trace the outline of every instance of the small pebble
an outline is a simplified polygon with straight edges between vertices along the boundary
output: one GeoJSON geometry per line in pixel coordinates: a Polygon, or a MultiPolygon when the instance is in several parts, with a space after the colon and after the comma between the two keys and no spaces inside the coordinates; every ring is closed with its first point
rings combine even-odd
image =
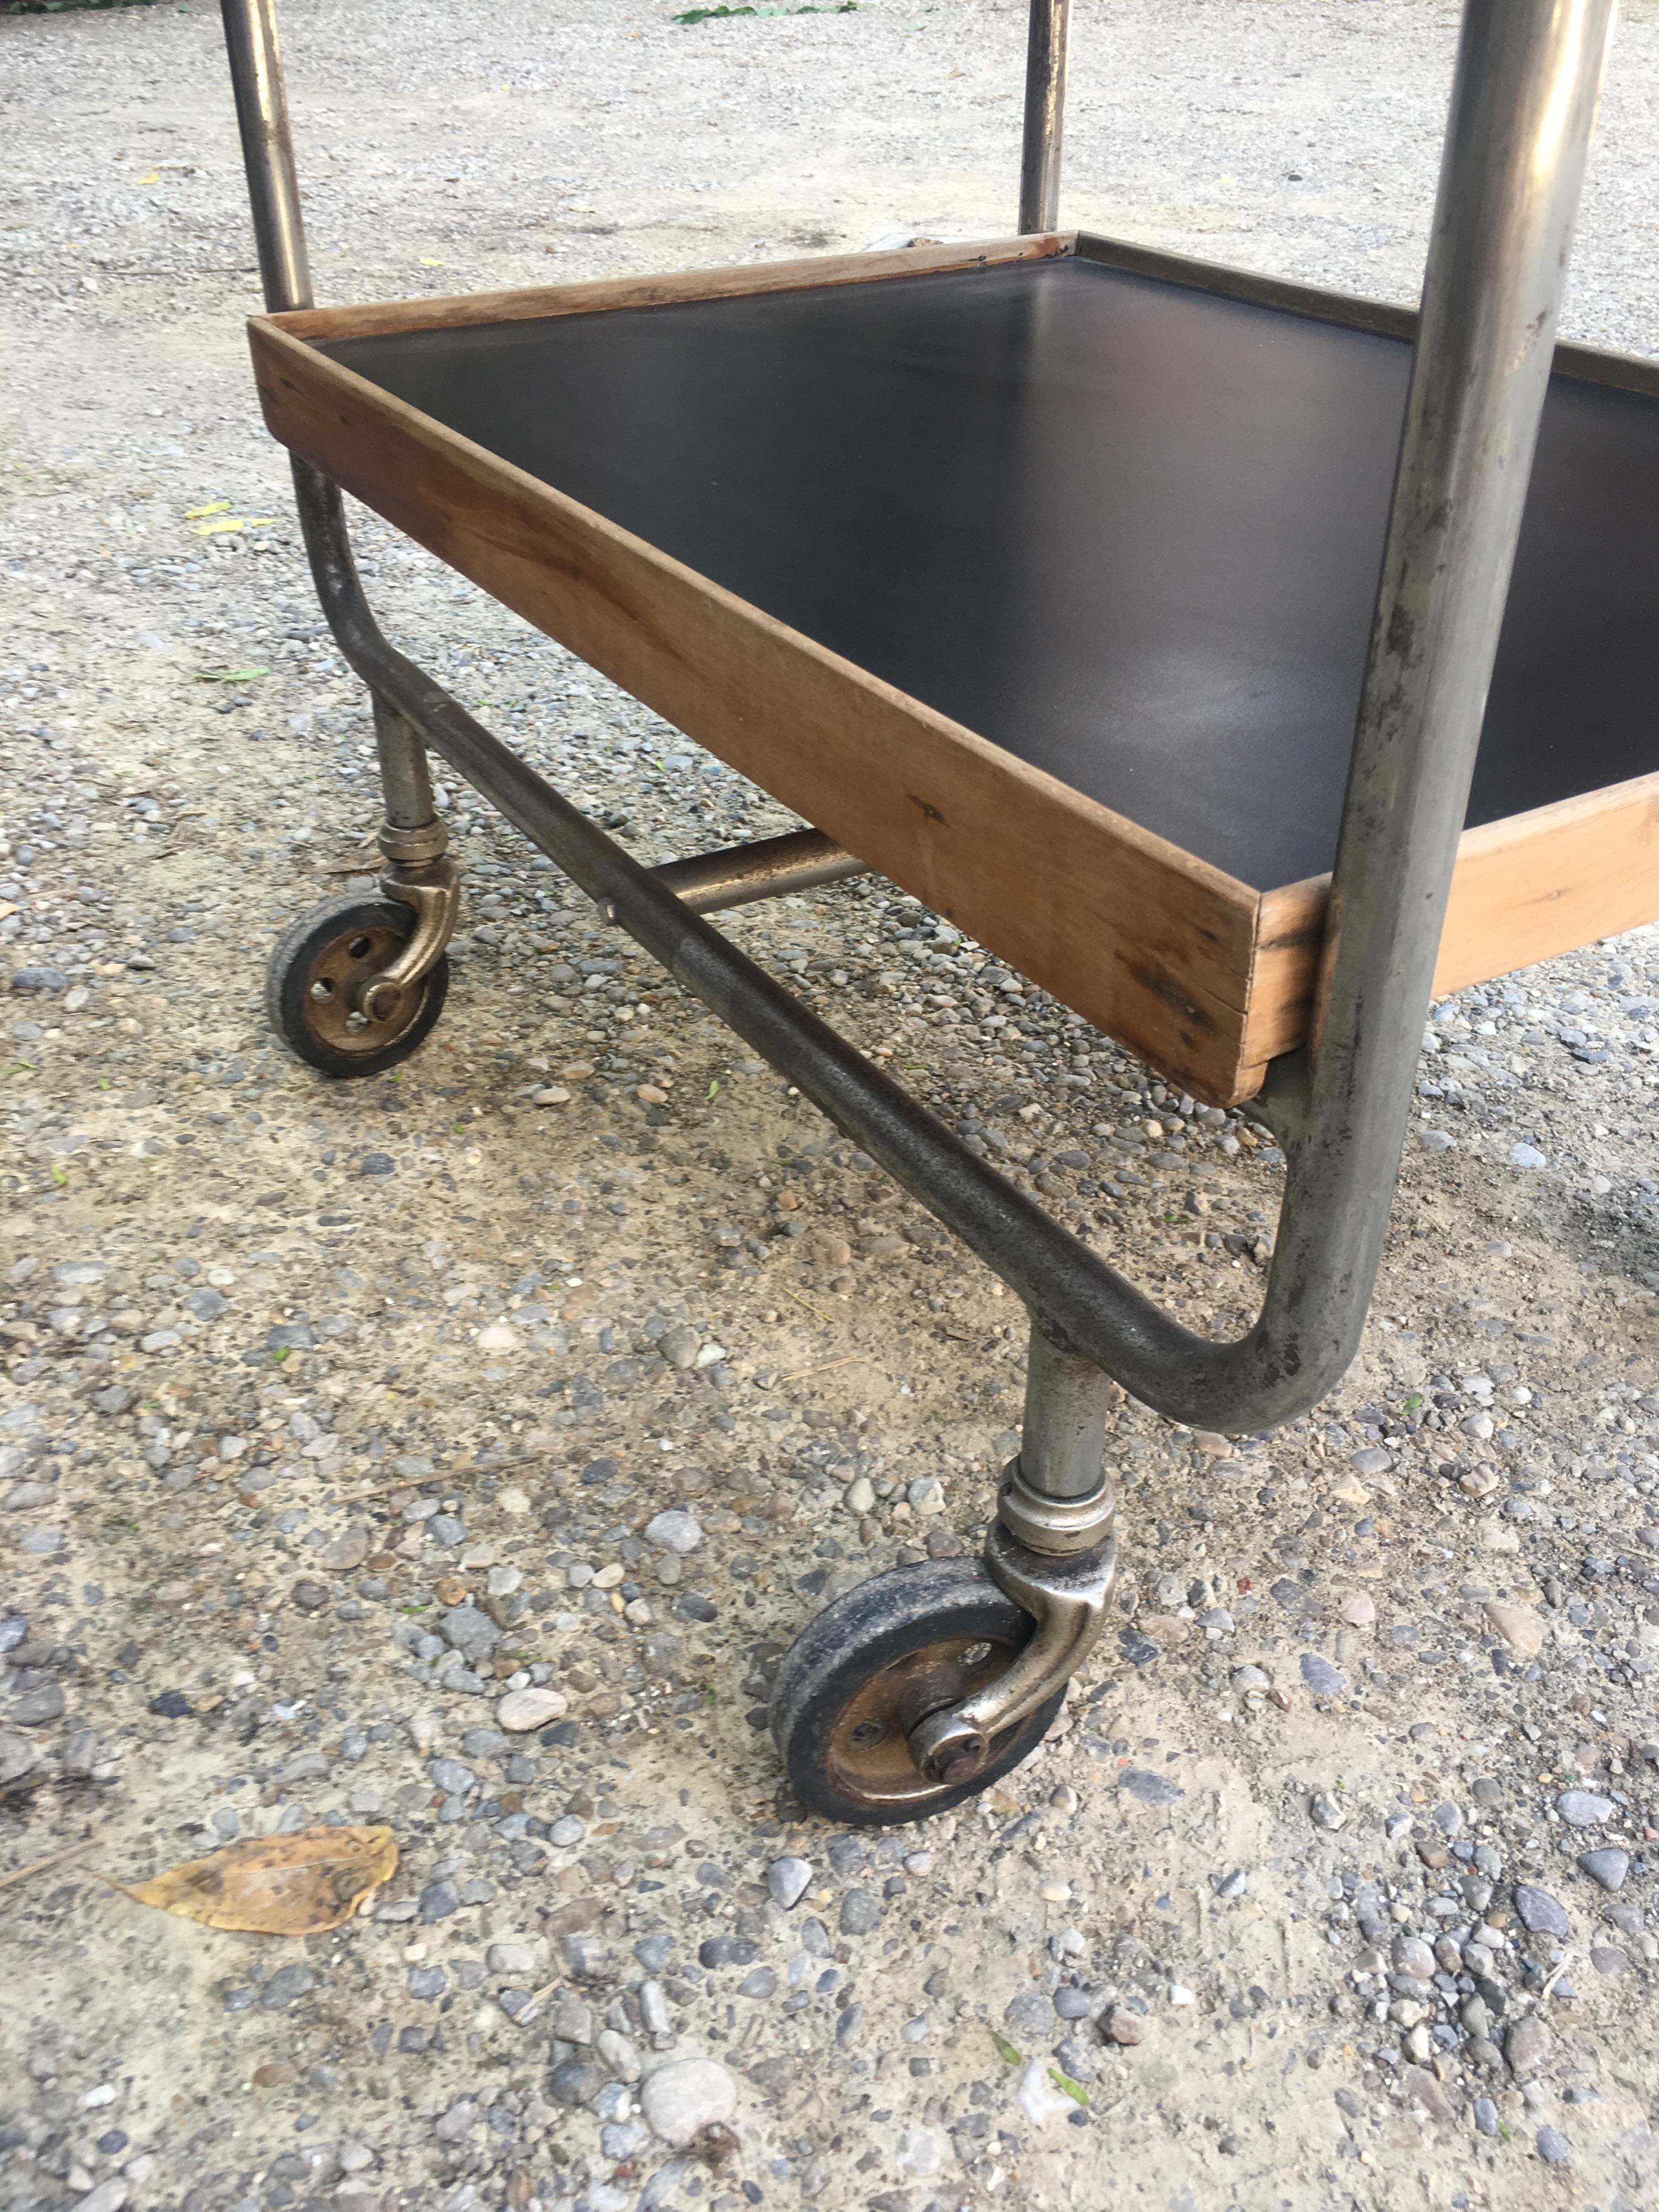
{"type": "Polygon", "coordinates": [[[642,1533],[645,1540],[661,1550],[684,1556],[696,1550],[704,1539],[702,1528],[691,1512],[684,1509],[672,1509],[657,1514],[647,1524],[642,1533]]]}
{"type": "Polygon", "coordinates": [[[773,1903],[785,1911],[791,1910],[805,1894],[811,1881],[811,1869],[808,1863],[798,1857],[786,1857],[771,1863],[767,1874],[767,1887],[773,1903]]]}
{"type": "Polygon", "coordinates": [[[1521,2082],[1534,2077],[1547,2062],[1551,2049],[1551,2039],[1546,2025],[1534,2012],[1522,2016],[1511,2026],[1505,2039],[1504,2054],[1515,2078],[1521,2082]]]}
{"type": "Polygon", "coordinates": [[[1617,1808],[1611,1800],[1601,1796],[1576,1790],[1570,1790],[1560,1794],[1556,1800],[1557,1808],[1569,1825],[1577,1827],[1601,1826],[1613,1817],[1617,1808]]]}
{"type": "Polygon", "coordinates": [[[1581,1869],[1589,1875],[1606,1891],[1615,1893],[1621,1889],[1630,1870],[1631,1860],[1628,1853],[1617,1848],[1608,1847],[1588,1850],[1579,1855],[1577,1862],[1581,1869]]]}
{"type": "Polygon", "coordinates": [[[60,1717],[65,1711],[66,1701],[62,1686],[50,1682],[15,1699],[8,1710],[7,1718],[15,1725],[30,1728],[41,1726],[60,1717]]]}
{"type": "Polygon", "coordinates": [[[277,1968],[264,1983],[260,1991],[259,2002],[264,2010],[282,2010],[310,1992],[316,1985],[315,1972],[304,1961],[294,1961],[277,1968]]]}
{"type": "Polygon", "coordinates": [[[878,1901],[870,1891],[860,1887],[850,1890],[842,1899],[838,1924],[842,1934],[861,1936],[871,1932],[880,1923],[881,1908],[878,1901]]]}
{"type": "Polygon", "coordinates": [[[751,1939],[734,1935],[720,1935],[705,1939],[698,1947],[698,1960],[702,1967],[711,1969],[749,1965],[756,1957],[756,1946],[751,1939]]]}
{"type": "Polygon", "coordinates": [[[1570,1933],[1570,1924],[1566,1911],[1552,1894],[1534,1886],[1522,1883],[1516,1886],[1514,1898],[1516,1908],[1527,1929],[1531,1932],[1565,1936],[1570,1933]]]}
{"type": "Polygon", "coordinates": [[[568,1709],[567,1698],[560,1692],[549,1686],[532,1686],[507,1692],[496,1705],[495,1717],[500,1727],[514,1734],[538,1730],[562,1717],[568,1709]]]}
{"type": "Polygon", "coordinates": [[[1005,2008],[1003,2016],[1005,2023],[1018,2035],[1045,2038],[1052,2034],[1055,2015],[1055,2008],[1048,1995],[1042,1990],[1034,1988],[1016,1993],[1005,2008]]]}
{"type": "Polygon", "coordinates": [[[597,2063],[572,2058],[554,2066],[548,2077],[548,2092],[560,2103],[574,2109],[587,2106],[607,2085],[607,2075],[597,2063]]]}
{"type": "Polygon", "coordinates": [[[1544,1620],[1531,1608],[1510,1602],[1488,1599],[1481,1607],[1487,1621],[1515,1656],[1524,1658],[1535,1657],[1542,1647],[1546,1631],[1544,1620]]]}
{"type": "Polygon", "coordinates": [[[646,2076],[640,2088],[641,2106],[646,2123],[659,2137],[675,2148],[686,2148],[710,2125],[730,2124],[737,2107],[737,2082],[725,2067],[711,2058],[693,2057],[670,2062],[646,2076]]]}

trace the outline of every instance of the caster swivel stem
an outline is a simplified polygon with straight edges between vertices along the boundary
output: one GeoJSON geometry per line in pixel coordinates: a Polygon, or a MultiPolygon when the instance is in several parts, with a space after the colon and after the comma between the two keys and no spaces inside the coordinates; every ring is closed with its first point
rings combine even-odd
{"type": "Polygon", "coordinates": [[[364,1023],[382,1018],[409,988],[428,975],[445,951],[459,916],[459,876],[447,854],[447,832],[436,815],[425,747],[411,723],[376,694],[374,707],[377,747],[386,812],[377,841],[389,864],[380,879],[382,893],[414,910],[416,925],[390,966],[360,987],[356,1013],[364,1023]]]}
{"type": "Polygon", "coordinates": [[[985,1551],[985,1566],[1003,1590],[1036,1620],[1036,1631],[1006,1669],[967,1699],[924,1717],[911,1731],[909,1744],[917,1767],[942,1784],[955,1788],[971,1782],[989,1757],[992,1741],[1054,1696],[1082,1665],[1103,1631],[1116,1569],[1115,1487],[1103,1469],[1105,1422],[1112,1385],[1098,1368],[1067,1350],[1033,1317],[1021,1454],[1005,1472],[985,1551]]]}
{"type": "Polygon", "coordinates": [[[411,723],[376,693],[373,698],[376,744],[386,815],[379,843],[390,860],[418,860],[436,858],[447,850],[447,834],[437,819],[425,747],[411,723]],[[419,849],[399,849],[407,844],[419,849]]]}

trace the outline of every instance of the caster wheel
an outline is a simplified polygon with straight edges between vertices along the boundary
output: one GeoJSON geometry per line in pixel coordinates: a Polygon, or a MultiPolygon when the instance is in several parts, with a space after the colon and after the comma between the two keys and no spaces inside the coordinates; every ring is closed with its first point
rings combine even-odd
{"type": "Polygon", "coordinates": [[[416,920],[413,909],[394,900],[347,896],[325,902],[295,921],[273,950],[267,976],[266,1006],[270,1021],[299,1057],[326,1074],[341,1077],[369,1076],[399,1064],[413,1052],[434,1027],[444,1003],[449,978],[447,956],[399,995],[386,1016],[365,1022],[354,1012],[356,992],[364,981],[383,971],[410,934],[416,920]]]}
{"type": "Polygon", "coordinates": [[[796,1796],[806,1809],[840,1824],[872,1826],[917,1820],[951,1808],[979,1793],[1018,1764],[1039,1743],[1062,1702],[1064,1688],[994,1741],[984,1768],[966,1784],[939,1784],[915,1765],[907,1739],[918,1721],[978,1689],[1004,1670],[1033,1632],[1035,1624],[974,1559],[945,1559],[898,1567],[863,1583],[830,1605],[808,1625],[786,1654],[775,1681],[770,1707],[770,1729],[796,1796]]]}

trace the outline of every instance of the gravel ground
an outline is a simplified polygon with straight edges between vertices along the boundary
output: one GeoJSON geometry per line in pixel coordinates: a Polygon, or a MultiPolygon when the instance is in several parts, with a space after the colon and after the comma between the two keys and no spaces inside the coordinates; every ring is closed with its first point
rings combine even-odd
{"type": "MultiPolygon", "coordinates": [[[[1650,2206],[1659,1807],[1656,1068],[1659,932],[1602,945],[1435,1009],[1389,1248],[1360,1361],[1317,1414],[1273,1437],[1195,1437],[1124,1404],[1110,1445],[1128,1485],[1123,1617],[1034,1760],[959,1818],[855,1838],[799,1820],[763,1729],[769,1671],[817,1605],[892,1562],[973,1547],[1018,1416],[1024,1350],[1012,1299],[463,792],[449,794],[470,902],[441,1028],[396,1077],[331,1089],[267,1035],[259,994],[270,942],[306,905],[360,878],[376,816],[366,711],[321,628],[295,540],[283,461],[258,426],[239,324],[255,296],[216,17],[199,5],[0,22],[7,154],[0,934],[5,951],[0,1772],[6,1863],[0,2205],[57,2207],[833,2207],[1650,2206]],[[246,1835],[377,1820],[395,1829],[401,1864],[369,1917],[303,1942],[210,1931],[110,1888],[246,1835]]],[[[1015,162],[1020,17],[972,1],[681,28],[632,0],[584,11],[290,0],[284,21],[320,293],[335,300],[465,289],[1007,228],[1015,162]]],[[[1067,214],[1141,239],[1399,297],[1419,265],[1454,22],[1441,5],[1079,5],[1067,214]]],[[[732,918],[732,932],[1191,1319],[1233,1329],[1260,1293],[1280,1162],[1248,1123],[1196,1110],[887,885],[869,881],[732,918]]],[[[789,817],[368,516],[362,564],[394,635],[649,859],[787,827],[789,817]]],[[[1659,16],[1638,6],[1620,33],[1567,321],[1577,334],[1653,352],[1659,16]]]]}

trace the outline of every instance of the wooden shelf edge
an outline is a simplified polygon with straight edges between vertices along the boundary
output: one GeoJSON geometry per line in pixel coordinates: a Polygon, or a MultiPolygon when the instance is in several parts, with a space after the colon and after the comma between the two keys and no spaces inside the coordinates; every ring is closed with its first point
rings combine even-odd
{"type": "Polygon", "coordinates": [[[251,319],[313,344],[372,335],[542,319],[884,280],[1026,260],[1064,258],[1073,252],[1076,234],[1056,232],[1018,237],[613,278],[472,294],[291,311],[251,319]]]}
{"type": "MultiPolygon", "coordinates": [[[[1443,996],[1659,921],[1659,772],[1465,830],[1461,842],[1434,980],[1434,994],[1443,996]]],[[[1324,934],[1329,877],[1321,876],[1261,894],[1243,1058],[1255,1068],[1258,1085],[1267,1060],[1306,1042],[1324,934]]]]}

